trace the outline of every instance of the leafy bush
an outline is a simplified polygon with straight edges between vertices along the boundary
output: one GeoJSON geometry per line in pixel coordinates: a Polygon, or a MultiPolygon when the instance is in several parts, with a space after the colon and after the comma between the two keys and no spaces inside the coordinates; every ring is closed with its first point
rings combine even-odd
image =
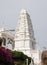
{"type": "Polygon", "coordinates": [[[5,47],[0,47],[0,65],[1,63],[9,65],[11,65],[9,64],[13,65],[13,63],[12,54],[8,51],[10,50],[3,48],[5,47]]]}
{"type": "Polygon", "coordinates": [[[13,60],[16,61],[21,61],[21,64],[24,63],[23,65],[27,64],[26,63],[26,59],[28,59],[28,65],[31,63],[31,58],[26,55],[22,52],[15,51],[11,51],[13,60]]]}
{"type": "Polygon", "coordinates": [[[16,60],[17,59],[24,60],[28,57],[22,52],[14,51],[11,51],[13,59],[15,59],[16,60]]]}
{"type": "Polygon", "coordinates": [[[28,65],[30,64],[31,60],[32,59],[23,53],[24,52],[12,51],[10,50],[0,46],[0,65],[16,65],[14,64],[19,65],[26,65],[26,59],[28,59],[28,63],[29,61],[28,65]]]}

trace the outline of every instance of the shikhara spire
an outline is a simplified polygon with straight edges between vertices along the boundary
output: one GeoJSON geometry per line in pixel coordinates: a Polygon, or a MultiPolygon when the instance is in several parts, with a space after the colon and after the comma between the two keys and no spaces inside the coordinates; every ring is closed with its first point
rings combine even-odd
{"type": "Polygon", "coordinates": [[[18,24],[15,37],[15,45],[14,50],[18,50],[24,52],[26,55],[31,56],[31,50],[35,49],[36,42],[35,41],[33,28],[32,23],[30,17],[28,13],[25,9],[22,9],[20,13],[19,20],[18,19],[18,24]]]}

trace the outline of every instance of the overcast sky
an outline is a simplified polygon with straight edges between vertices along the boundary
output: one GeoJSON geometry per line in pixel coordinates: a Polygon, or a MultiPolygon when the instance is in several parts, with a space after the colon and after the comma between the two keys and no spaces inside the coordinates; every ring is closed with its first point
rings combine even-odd
{"type": "Polygon", "coordinates": [[[0,28],[3,27],[10,29],[16,29],[16,26],[17,24],[20,11],[20,10],[24,8],[27,9],[27,10],[30,15],[32,22],[35,36],[36,40],[36,41],[38,48],[43,49],[45,49],[42,47],[46,47],[47,49],[47,0],[0,0],[0,28]]]}

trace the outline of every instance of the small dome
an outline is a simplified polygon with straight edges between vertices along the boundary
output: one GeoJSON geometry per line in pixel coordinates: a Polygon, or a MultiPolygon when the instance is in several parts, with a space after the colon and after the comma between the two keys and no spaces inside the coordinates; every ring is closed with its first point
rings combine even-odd
{"type": "Polygon", "coordinates": [[[20,13],[23,14],[21,13],[26,13],[28,12],[24,9],[22,9],[20,13]]]}

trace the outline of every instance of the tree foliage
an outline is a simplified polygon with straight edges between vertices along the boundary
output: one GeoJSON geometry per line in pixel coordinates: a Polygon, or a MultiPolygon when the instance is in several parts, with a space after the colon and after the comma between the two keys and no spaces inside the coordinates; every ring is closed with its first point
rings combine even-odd
{"type": "Polygon", "coordinates": [[[14,64],[19,65],[24,65],[22,64],[26,65],[26,59],[28,59],[28,63],[29,61],[28,65],[30,64],[31,60],[32,59],[23,53],[24,52],[13,51],[0,46],[0,65],[16,65],[14,64]]]}

